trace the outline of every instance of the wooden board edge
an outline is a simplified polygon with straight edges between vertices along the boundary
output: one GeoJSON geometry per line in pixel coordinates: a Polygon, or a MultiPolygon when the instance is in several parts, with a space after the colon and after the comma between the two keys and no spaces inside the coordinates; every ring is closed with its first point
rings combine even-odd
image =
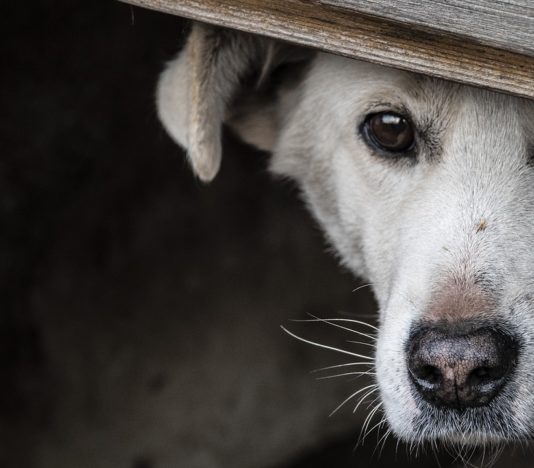
{"type": "Polygon", "coordinates": [[[299,0],[272,0],[265,2],[258,0],[227,0],[223,2],[212,0],[119,0],[126,3],[225,27],[263,35],[374,63],[410,71],[528,98],[534,98],[534,58],[445,35],[423,31],[366,15],[359,15],[326,5],[299,0]]]}

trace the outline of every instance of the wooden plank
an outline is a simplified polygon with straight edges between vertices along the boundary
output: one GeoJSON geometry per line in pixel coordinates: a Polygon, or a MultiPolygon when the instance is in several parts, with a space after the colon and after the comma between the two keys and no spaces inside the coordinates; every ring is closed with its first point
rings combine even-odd
{"type": "Polygon", "coordinates": [[[534,2],[529,0],[387,0],[322,0],[321,3],[383,18],[424,29],[439,31],[464,37],[476,42],[502,49],[527,55],[534,56],[534,2]]]}
{"type": "MultiPolygon", "coordinates": [[[[518,95],[534,99],[534,57],[482,44],[478,41],[462,38],[425,27],[419,28],[360,13],[341,4],[333,5],[334,1],[276,0],[122,0],[129,3],[218,25],[264,35],[367,61],[518,95]]],[[[516,5],[524,0],[515,0],[516,5]]]]}

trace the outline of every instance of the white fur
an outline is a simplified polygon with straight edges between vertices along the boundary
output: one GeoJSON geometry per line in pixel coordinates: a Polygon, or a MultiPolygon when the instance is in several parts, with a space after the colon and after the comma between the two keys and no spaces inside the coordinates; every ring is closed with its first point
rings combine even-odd
{"type": "MultiPolygon", "coordinates": [[[[338,252],[344,264],[372,283],[380,308],[380,328],[376,359],[377,377],[388,420],[395,432],[405,440],[435,439],[478,443],[505,438],[525,438],[532,430],[534,415],[534,321],[532,292],[534,285],[534,170],[527,163],[534,136],[534,104],[521,99],[432,79],[326,54],[318,54],[298,90],[280,100],[285,110],[276,123],[277,132],[273,147],[272,170],[298,182],[312,211],[338,252]],[[478,426],[475,415],[469,424],[451,420],[439,427],[431,424],[415,427],[414,418],[421,414],[421,405],[409,384],[405,355],[405,347],[411,325],[423,316],[434,292],[450,274],[473,274],[483,271],[497,287],[494,315],[514,324],[524,343],[510,391],[500,396],[502,420],[478,426]],[[357,131],[366,114],[398,107],[407,109],[415,123],[430,128],[439,147],[434,154],[422,144],[415,164],[388,161],[374,155],[357,131]],[[498,424],[509,427],[506,437],[499,432],[498,424]],[[482,221],[485,229],[477,229],[482,221]]],[[[182,77],[183,59],[179,57],[162,76],[158,104],[164,125],[181,145],[188,146],[184,109],[178,105],[178,84],[169,77],[182,77]]]]}

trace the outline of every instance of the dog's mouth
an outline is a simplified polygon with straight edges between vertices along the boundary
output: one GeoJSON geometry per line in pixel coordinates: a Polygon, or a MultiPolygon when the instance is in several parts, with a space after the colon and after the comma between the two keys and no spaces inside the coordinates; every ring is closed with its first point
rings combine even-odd
{"type": "Polygon", "coordinates": [[[411,435],[399,438],[406,444],[407,449],[411,455],[430,453],[452,458],[454,465],[490,468],[494,466],[500,458],[503,452],[510,450],[514,451],[532,439],[532,435],[519,430],[513,415],[496,409],[492,410],[477,408],[472,408],[462,411],[450,409],[437,409],[432,407],[423,409],[419,415],[413,419],[413,431],[411,435]]]}
{"type": "Polygon", "coordinates": [[[412,391],[415,409],[410,415],[406,404],[402,411],[403,415],[400,419],[400,427],[398,416],[388,420],[398,438],[412,446],[418,446],[429,442],[433,446],[443,446],[456,452],[467,447],[476,448],[499,447],[513,443],[522,443],[534,439],[534,434],[530,423],[525,423],[524,415],[517,415],[518,397],[514,390],[514,385],[506,386],[503,393],[492,400],[488,405],[465,407],[461,408],[457,407],[436,406],[421,398],[419,394],[412,391]]]}
{"type": "Polygon", "coordinates": [[[509,408],[502,408],[504,402],[500,402],[493,407],[469,408],[463,410],[444,408],[436,408],[424,403],[422,410],[412,421],[413,433],[410,439],[416,440],[437,441],[448,444],[466,446],[486,446],[510,442],[522,441],[532,438],[532,434],[526,434],[519,426],[509,408]]]}

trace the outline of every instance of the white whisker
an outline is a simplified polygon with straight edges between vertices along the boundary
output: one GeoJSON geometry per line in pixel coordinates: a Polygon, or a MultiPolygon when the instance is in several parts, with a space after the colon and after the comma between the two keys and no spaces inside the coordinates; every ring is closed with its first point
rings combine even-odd
{"type": "Polygon", "coordinates": [[[294,322],[307,323],[322,322],[334,327],[342,329],[349,332],[354,333],[374,341],[376,341],[376,336],[366,333],[361,332],[348,327],[345,327],[334,322],[352,322],[352,320],[346,319],[337,318],[329,319],[324,319],[315,317],[311,319],[296,319],[290,320],[294,322]]]}
{"type": "Polygon", "coordinates": [[[380,400],[381,396],[379,395],[370,402],[369,403],[366,408],[368,410],[375,404],[377,400],[380,400]]]}
{"type": "Polygon", "coordinates": [[[384,440],[384,437],[387,437],[389,430],[381,437],[379,439],[379,430],[378,428],[385,423],[385,419],[383,416],[380,420],[367,431],[367,435],[369,435],[376,429],[378,429],[377,434],[377,442],[375,446],[375,450],[373,451],[373,455],[379,447],[381,442],[384,440]]]}
{"type": "Polygon", "coordinates": [[[352,363],[347,363],[336,365],[329,366],[317,369],[311,371],[311,373],[315,373],[327,370],[329,370],[344,367],[360,365],[364,365],[371,366],[374,364],[371,362],[356,362],[352,363]]]}
{"type": "Polygon", "coordinates": [[[345,354],[362,359],[366,359],[372,361],[374,361],[372,357],[362,355],[338,348],[322,344],[305,339],[291,332],[282,325],[281,324],[281,329],[294,338],[305,343],[310,344],[317,347],[334,351],[345,354]]]}
{"type": "Polygon", "coordinates": [[[367,287],[369,287],[373,285],[369,283],[368,284],[364,284],[359,286],[353,290],[352,289],[352,293],[354,293],[358,291],[367,287]]]}
{"type": "MultiPolygon", "coordinates": [[[[377,447],[381,445],[379,453],[379,455],[377,456],[381,457],[383,451],[388,438],[392,433],[392,429],[390,427],[378,442],[377,447]]],[[[385,424],[386,420],[387,419],[383,418],[380,423],[380,425],[385,424]]]]}
{"type": "Polygon", "coordinates": [[[318,380],[323,380],[341,377],[346,376],[351,376],[355,375],[359,377],[366,375],[375,375],[375,372],[373,372],[369,370],[370,371],[354,372],[350,372],[332,375],[319,377],[315,378],[318,380]]]}
{"type": "Polygon", "coordinates": [[[366,393],[363,397],[362,396],[353,410],[353,414],[356,413],[356,412],[358,408],[367,397],[372,394],[378,389],[376,388],[375,388],[370,391],[366,393]]]}
{"type": "Polygon", "coordinates": [[[369,389],[374,387],[378,388],[377,384],[371,384],[359,390],[352,394],[348,397],[330,413],[329,417],[333,416],[335,413],[349,401],[355,397],[359,394],[369,389]]]}
{"type": "MultiPolygon", "coordinates": [[[[336,317],[327,319],[318,317],[312,314],[308,313],[308,315],[312,317],[312,320],[308,319],[298,319],[294,321],[320,321],[329,323],[334,326],[334,322],[354,323],[360,325],[366,326],[370,328],[375,331],[378,331],[378,328],[371,324],[363,321],[353,319],[343,318],[336,317]]],[[[354,333],[361,333],[357,331],[349,328],[338,326],[354,333]]]]}
{"type": "Polygon", "coordinates": [[[363,445],[366,438],[368,434],[367,430],[372,419],[378,410],[379,410],[383,403],[379,403],[372,409],[365,419],[363,424],[358,443],[359,444],[363,445]]]}
{"type": "Polygon", "coordinates": [[[368,343],[359,341],[350,340],[346,340],[346,342],[354,344],[358,344],[368,346],[376,349],[376,345],[372,343],[368,343]]]}

